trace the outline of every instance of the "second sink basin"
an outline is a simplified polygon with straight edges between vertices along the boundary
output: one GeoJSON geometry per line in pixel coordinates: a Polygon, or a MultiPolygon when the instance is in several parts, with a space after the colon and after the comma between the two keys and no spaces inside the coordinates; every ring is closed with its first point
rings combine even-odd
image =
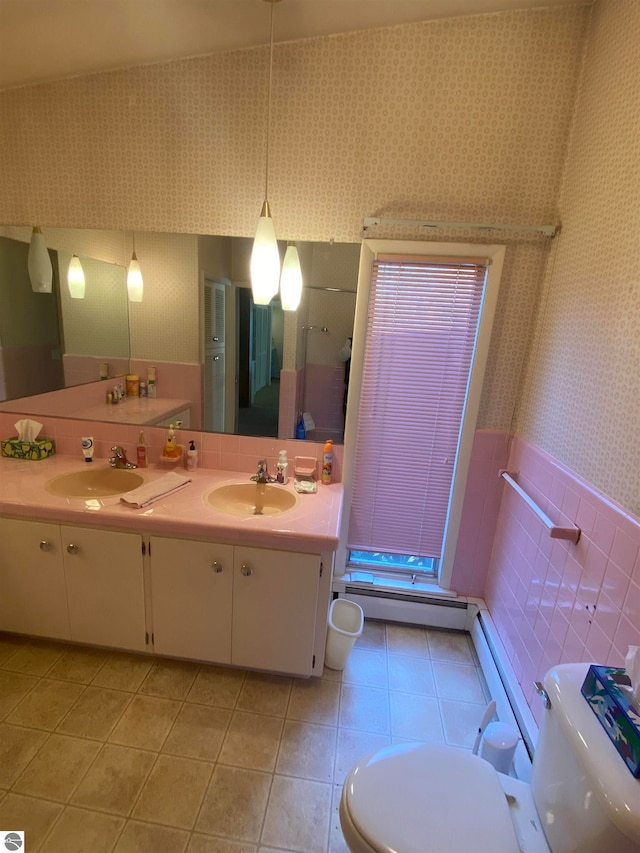
{"type": "Polygon", "coordinates": [[[217,510],[239,517],[248,517],[256,515],[271,516],[284,513],[293,508],[298,502],[297,495],[280,485],[261,484],[251,483],[235,483],[222,485],[209,492],[206,497],[207,502],[217,510]]]}
{"type": "Polygon", "coordinates": [[[133,471],[125,469],[103,468],[91,468],[58,476],[47,482],[45,488],[49,493],[57,496],[71,498],[95,498],[113,496],[126,493],[142,485],[144,481],[143,477],[133,471]]]}

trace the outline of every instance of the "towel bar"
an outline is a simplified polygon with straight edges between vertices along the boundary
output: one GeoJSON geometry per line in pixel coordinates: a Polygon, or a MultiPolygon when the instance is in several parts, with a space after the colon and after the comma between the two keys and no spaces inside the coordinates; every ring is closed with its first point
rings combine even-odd
{"type": "Polygon", "coordinates": [[[553,522],[525,491],[520,486],[513,477],[513,472],[509,472],[505,470],[501,470],[499,474],[516,492],[534,512],[542,522],[548,529],[551,538],[562,539],[572,541],[575,545],[579,541],[581,533],[581,529],[574,525],[570,527],[557,526],[553,522]]]}

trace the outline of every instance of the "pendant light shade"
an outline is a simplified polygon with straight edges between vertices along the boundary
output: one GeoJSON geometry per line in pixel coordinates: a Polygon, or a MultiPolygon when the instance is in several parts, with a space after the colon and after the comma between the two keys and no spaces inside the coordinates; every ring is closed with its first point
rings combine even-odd
{"type": "Polygon", "coordinates": [[[85,278],[83,269],[79,258],[75,255],[73,255],[69,264],[67,279],[68,287],[71,298],[78,299],[83,299],[85,295],[85,278]]]}
{"type": "Polygon", "coordinates": [[[256,305],[268,305],[271,299],[277,294],[280,275],[280,258],[273,221],[271,217],[268,202],[265,200],[257,227],[252,250],[250,266],[253,300],[256,305]]]}
{"type": "Polygon", "coordinates": [[[301,299],[303,282],[301,269],[298,252],[296,246],[289,242],[285,255],[280,283],[280,292],[282,308],[285,311],[295,311],[298,307],[301,299]]]}
{"type": "Polygon", "coordinates": [[[132,257],[127,270],[127,284],[128,298],[130,302],[142,302],[143,296],[143,278],[139,263],[137,259],[135,248],[135,235],[133,235],[133,248],[132,257]]]}
{"type": "Polygon", "coordinates": [[[52,266],[43,235],[39,227],[33,227],[28,254],[28,271],[32,289],[35,293],[51,293],[52,289],[53,271],[52,266]]]}

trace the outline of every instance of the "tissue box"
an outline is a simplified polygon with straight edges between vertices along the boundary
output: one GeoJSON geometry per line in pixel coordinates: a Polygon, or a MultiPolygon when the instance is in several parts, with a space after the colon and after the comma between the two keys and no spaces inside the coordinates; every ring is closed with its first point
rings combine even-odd
{"type": "Polygon", "coordinates": [[[631,682],[624,668],[605,667],[591,665],[581,689],[581,691],[615,747],[634,777],[640,777],[640,717],[631,704],[629,695],[622,686],[630,686],[631,682]]]}
{"type": "Polygon", "coordinates": [[[25,459],[39,461],[55,454],[55,440],[43,438],[32,442],[26,441],[21,441],[18,437],[0,441],[2,456],[18,459],[25,459]]]}

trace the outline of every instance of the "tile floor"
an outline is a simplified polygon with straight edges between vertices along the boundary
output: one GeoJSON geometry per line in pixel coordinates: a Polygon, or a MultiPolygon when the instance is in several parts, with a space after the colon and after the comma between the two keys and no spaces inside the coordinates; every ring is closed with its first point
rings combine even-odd
{"type": "Polygon", "coordinates": [[[442,742],[469,749],[489,696],[468,635],[368,621],[342,673],[326,669],[322,679],[303,680],[0,635],[0,829],[25,829],[27,853],[129,853],[274,853],[346,853],[337,811],[343,777],[358,756],[383,745],[406,740],[442,742]]]}

